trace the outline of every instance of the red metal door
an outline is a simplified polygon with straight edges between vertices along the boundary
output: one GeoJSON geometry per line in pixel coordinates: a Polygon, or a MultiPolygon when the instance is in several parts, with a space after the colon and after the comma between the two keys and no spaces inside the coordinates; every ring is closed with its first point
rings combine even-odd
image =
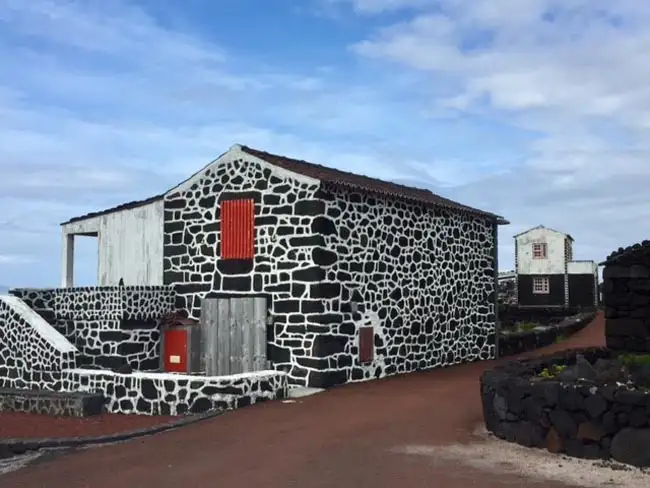
{"type": "Polygon", "coordinates": [[[187,331],[182,329],[167,329],[164,333],[164,366],[166,372],[170,372],[187,373],[187,331]]]}

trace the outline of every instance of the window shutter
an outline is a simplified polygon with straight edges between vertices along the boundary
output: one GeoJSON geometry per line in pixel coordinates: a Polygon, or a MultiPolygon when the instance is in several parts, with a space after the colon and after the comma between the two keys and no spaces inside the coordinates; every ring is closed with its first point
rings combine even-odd
{"type": "Polygon", "coordinates": [[[253,199],[242,199],[238,200],[229,200],[221,202],[221,259],[253,259],[254,255],[254,238],[255,240],[254,228],[255,207],[253,199]]]}

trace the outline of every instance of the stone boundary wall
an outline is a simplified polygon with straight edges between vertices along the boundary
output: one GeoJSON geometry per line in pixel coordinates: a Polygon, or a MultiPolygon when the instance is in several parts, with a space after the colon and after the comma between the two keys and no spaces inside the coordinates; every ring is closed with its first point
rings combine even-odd
{"type": "Polygon", "coordinates": [[[559,337],[572,335],[582,329],[587,325],[592,322],[597,313],[587,313],[568,317],[563,320],[558,324],[541,327],[527,331],[514,331],[502,330],[499,337],[499,351],[500,357],[515,355],[530,351],[553,344],[559,337]]]}
{"type": "Polygon", "coordinates": [[[603,271],[605,313],[606,322],[606,336],[607,346],[613,350],[643,352],[650,352],[650,249],[643,248],[638,251],[623,255],[613,262],[606,265],[603,271]]]}
{"type": "Polygon", "coordinates": [[[512,327],[518,322],[532,322],[546,325],[550,325],[558,323],[568,317],[583,313],[593,312],[596,308],[588,309],[582,309],[575,307],[570,308],[556,307],[522,307],[515,304],[506,304],[500,303],[498,309],[498,313],[499,319],[502,329],[512,327]]]}
{"type": "Polygon", "coordinates": [[[116,369],[126,364],[139,371],[156,371],[160,366],[160,319],[162,315],[175,310],[175,292],[172,287],[160,286],[136,286],[116,287],[90,287],[43,289],[12,289],[9,294],[20,298],[79,350],[77,366],[105,369],[116,369]]]}
{"type": "Polygon", "coordinates": [[[632,390],[623,386],[568,383],[553,379],[531,380],[544,369],[552,365],[575,365],[578,353],[591,362],[599,358],[609,358],[616,353],[604,348],[586,348],[569,350],[542,357],[508,362],[484,373],[480,381],[484,420],[488,430],[500,438],[529,447],[545,448],[554,453],[562,452],[575,457],[595,459],[611,459],[637,466],[650,466],[650,392],[642,390],[632,390]]]}
{"type": "MultiPolygon", "coordinates": [[[[70,412],[68,401],[80,392],[103,395],[106,400],[104,410],[113,413],[151,415],[180,415],[227,409],[233,409],[270,399],[284,398],[287,394],[287,374],[279,371],[266,371],[219,377],[136,371],[127,375],[109,370],[76,368],[78,351],[72,343],[20,298],[10,295],[0,297],[0,388],[24,390],[42,390],[41,397],[36,396],[44,408],[52,407],[61,412],[70,412]],[[59,392],[56,402],[47,401],[48,392],[59,392]]],[[[87,317],[94,324],[94,310],[106,310],[106,306],[118,301],[99,302],[99,295],[85,294],[76,295],[95,299],[65,303],[84,304],[73,308],[78,317],[87,317]]],[[[109,308],[113,314],[107,321],[119,321],[140,320],[134,306],[131,312],[117,306],[109,308]]],[[[33,411],[34,401],[15,401],[16,394],[5,393],[9,397],[4,406],[15,411],[33,411]]],[[[47,304],[34,294],[29,294],[42,311],[47,310],[47,304]]],[[[119,297],[113,290],[102,289],[102,298],[119,297]]],[[[165,301],[156,300],[156,308],[165,301]]],[[[74,291],[66,296],[76,297],[74,291]]]]}
{"type": "Polygon", "coordinates": [[[92,393],[16,389],[0,388],[0,411],[30,413],[62,417],[86,417],[102,413],[105,401],[104,397],[100,394],[92,393]]]}
{"type": "Polygon", "coordinates": [[[265,371],[218,377],[164,373],[140,372],[124,374],[107,371],[80,369],[64,370],[64,387],[77,391],[102,393],[106,399],[105,409],[111,413],[147,415],[180,415],[199,413],[220,409],[234,409],[267,400],[286,398],[288,386],[286,373],[275,371],[265,371]]]}
{"type": "Polygon", "coordinates": [[[78,351],[69,341],[54,329],[25,303],[16,296],[0,296],[0,388],[35,389],[58,390],[61,386],[61,371],[75,366],[78,351]]]}

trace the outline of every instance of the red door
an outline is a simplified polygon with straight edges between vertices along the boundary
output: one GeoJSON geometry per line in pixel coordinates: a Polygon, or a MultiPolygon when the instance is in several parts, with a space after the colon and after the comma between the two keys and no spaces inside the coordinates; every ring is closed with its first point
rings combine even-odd
{"type": "Polygon", "coordinates": [[[187,331],[182,329],[167,329],[164,333],[164,366],[166,372],[170,372],[187,373],[187,331]]]}

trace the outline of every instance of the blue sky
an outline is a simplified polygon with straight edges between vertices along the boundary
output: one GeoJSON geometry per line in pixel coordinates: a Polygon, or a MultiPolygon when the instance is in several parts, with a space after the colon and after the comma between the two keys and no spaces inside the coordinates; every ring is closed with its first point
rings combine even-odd
{"type": "MultiPolygon", "coordinates": [[[[513,224],[501,229],[500,260],[504,269],[513,266],[512,235],[540,223],[574,235],[576,259],[601,259],[613,249],[647,238],[648,145],[650,125],[650,64],[645,61],[650,43],[650,4],[636,0],[562,0],[237,0],[168,2],[116,0],[6,0],[0,4],[0,174],[4,181],[0,204],[0,284],[15,286],[54,286],[60,281],[60,222],[77,215],[163,192],[236,143],[417,186],[425,186],[444,195],[506,216],[513,224]]],[[[76,283],[93,285],[96,278],[96,241],[78,238],[76,283]]]]}

